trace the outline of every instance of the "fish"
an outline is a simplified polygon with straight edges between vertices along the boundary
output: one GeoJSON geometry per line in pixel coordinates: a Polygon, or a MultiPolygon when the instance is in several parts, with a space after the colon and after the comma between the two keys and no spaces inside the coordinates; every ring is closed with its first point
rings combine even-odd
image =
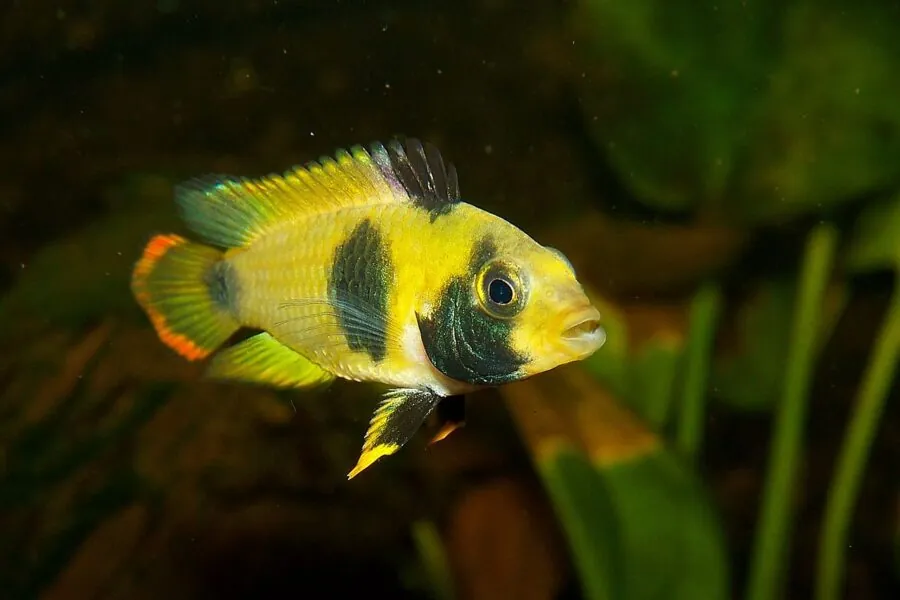
{"type": "Polygon", "coordinates": [[[174,186],[174,201],[192,240],[177,233],[161,233],[151,236],[132,271],[131,290],[163,343],[189,361],[206,360],[205,377],[281,389],[309,390],[328,386],[336,379],[382,384],[387,387],[368,424],[359,459],[347,476],[350,480],[381,458],[398,452],[432,414],[455,414],[433,441],[442,439],[461,424],[462,414],[452,405],[472,392],[518,381],[591,356],[607,339],[599,310],[592,304],[567,257],[557,249],[543,245],[506,220],[462,200],[455,166],[433,145],[414,138],[395,138],[341,149],[278,174],[254,177],[214,174],[196,177],[174,186]],[[451,404],[448,410],[434,411],[443,401],[451,404]]]}

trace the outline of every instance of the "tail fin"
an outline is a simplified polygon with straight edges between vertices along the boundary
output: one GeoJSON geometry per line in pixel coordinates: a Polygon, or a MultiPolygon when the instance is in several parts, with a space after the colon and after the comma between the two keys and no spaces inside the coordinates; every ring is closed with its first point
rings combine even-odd
{"type": "Polygon", "coordinates": [[[156,235],[148,243],[141,258],[135,266],[132,276],[131,288],[138,302],[148,315],[162,341],[190,361],[205,358],[220,346],[240,327],[239,323],[225,305],[214,298],[209,289],[210,271],[223,257],[221,252],[211,247],[189,241],[177,235],[156,235]]]}

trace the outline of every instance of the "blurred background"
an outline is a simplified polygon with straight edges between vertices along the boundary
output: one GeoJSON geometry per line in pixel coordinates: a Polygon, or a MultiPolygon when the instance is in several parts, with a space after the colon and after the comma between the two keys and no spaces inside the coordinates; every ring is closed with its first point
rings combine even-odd
{"type": "Polygon", "coordinates": [[[900,304],[894,286],[900,251],[900,1],[772,0],[711,3],[658,0],[293,1],[289,0],[4,0],[0,18],[0,599],[323,598],[557,599],[900,598],[900,412],[893,380],[900,346],[900,304]],[[182,229],[170,195],[174,182],[211,171],[259,176],[396,133],[435,143],[457,167],[463,196],[566,252],[603,312],[609,341],[591,360],[469,398],[466,427],[433,447],[420,434],[398,453],[347,483],[380,389],[341,382],[316,395],[202,381],[202,365],[188,364],[160,343],[127,289],[130,270],[150,234],[182,229]]]}

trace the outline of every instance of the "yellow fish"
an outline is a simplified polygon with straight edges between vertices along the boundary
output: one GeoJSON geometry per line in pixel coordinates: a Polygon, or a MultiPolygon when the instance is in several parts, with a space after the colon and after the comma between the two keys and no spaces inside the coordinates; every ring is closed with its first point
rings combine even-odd
{"type": "Polygon", "coordinates": [[[176,201],[185,224],[205,242],[197,243],[174,234],[153,236],[133,271],[132,290],[163,342],[191,361],[211,357],[208,376],[285,388],[309,388],[330,383],[335,377],[391,385],[371,419],[358,462],[348,479],[405,444],[442,399],[518,380],[588,357],[606,341],[598,310],[592,306],[567,259],[559,251],[541,245],[506,220],[461,201],[456,171],[433,146],[413,140],[357,146],[279,175],[253,179],[214,175],[189,181],[175,188],[176,201]],[[241,327],[258,331],[254,336],[220,350],[241,327]]]}

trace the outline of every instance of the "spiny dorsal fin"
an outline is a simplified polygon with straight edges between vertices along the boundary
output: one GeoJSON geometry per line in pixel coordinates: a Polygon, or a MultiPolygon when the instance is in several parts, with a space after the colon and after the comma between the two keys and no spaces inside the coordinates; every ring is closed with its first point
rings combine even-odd
{"type": "MultiPolygon", "coordinates": [[[[452,163],[446,167],[439,151],[429,142],[424,145],[417,139],[411,138],[406,140],[405,146],[397,139],[388,143],[387,152],[390,164],[412,201],[433,214],[439,214],[449,210],[450,206],[460,200],[456,169],[452,163]]],[[[385,150],[377,143],[372,145],[372,151],[378,163],[378,155],[385,150]]]]}
{"type": "Polygon", "coordinates": [[[411,201],[435,215],[440,214],[459,198],[456,170],[453,166],[446,168],[438,151],[431,145],[422,146],[417,140],[407,140],[406,151],[398,141],[389,142],[387,151],[379,142],[371,143],[371,153],[359,146],[337,151],[334,158],[325,156],[314,162],[294,168],[282,175],[271,175],[255,179],[225,175],[210,175],[189,180],[176,187],[176,201],[186,225],[209,243],[225,248],[244,247],[276,225],[307,215],[331,211],[346,207],[411,201]]]}

